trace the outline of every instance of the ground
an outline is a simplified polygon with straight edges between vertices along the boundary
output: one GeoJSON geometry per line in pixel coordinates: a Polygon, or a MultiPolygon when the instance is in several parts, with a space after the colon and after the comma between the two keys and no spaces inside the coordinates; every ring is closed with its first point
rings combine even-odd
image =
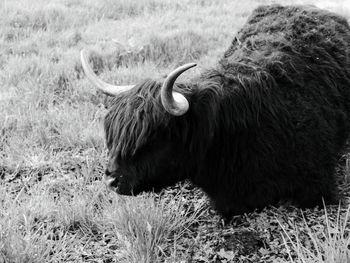
{"type": "Polygon", "coordinates": [[[124,197],[108,191],[101,182],[106,160],[102,123],[105,112],[105,96],[97,91],[84,77],[78,53],[83,47],[93,50],[94,68],[104,80],[117,84],[133,84],[144,78],[161,78],[177,66],[187,62],[196,62],[199,66],[181,76],[182,81],[214,65],[253,9],[260,4],[279,3],[313,3],[341,14],[350,20],[350,5],[348,1],[278,1],[248,0],[244,1],[218,0],[40,0],[0,0],[0,240],[0,262],[215,262],[345,262],[350,261],[348,229],[348,204],[349,160],[347,152],[342,158],[337,173],[343,202],[341,206],[326,206],[303,211],[285,203],[278,207],[268,207],[261,211],[235,217],[230,221],[225,221],[211,209],[207,198],[203,193],[186,182],[167,189],[160,194],[145,194],[135,197],[124,197]]]}

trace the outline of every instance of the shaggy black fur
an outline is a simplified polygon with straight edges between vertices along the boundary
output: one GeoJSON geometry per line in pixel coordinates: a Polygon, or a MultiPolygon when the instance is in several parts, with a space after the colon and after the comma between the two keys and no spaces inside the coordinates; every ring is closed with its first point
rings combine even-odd
{"type": "Polygon", "coordinates": [[[200,77],[186,84],[177,84],[176,89],[187,97],[190,103],[190,111],[180,117],[172,116],[165,111],[160,102],[161,82],[146,80],[131,91],[116,98],[105,120],[105,129],[110,158],[107,173],[116,179],[114,183],[119,193],[128,194],[151,190],[159,190],[180,180],[189,179],[208,194],[218,211],[227,217],[245,212],[284,200],[291,200],[302,207],[310,207],[320,204],[323,197],[328,204],[336,200],[334,171],[337,159],[341,153],[350,130],[350,28],[345,19],[335,14],[309,6],[285,6],[274,5],[257,8],[237,35],[215,69],[204,72],[200,77]]]}

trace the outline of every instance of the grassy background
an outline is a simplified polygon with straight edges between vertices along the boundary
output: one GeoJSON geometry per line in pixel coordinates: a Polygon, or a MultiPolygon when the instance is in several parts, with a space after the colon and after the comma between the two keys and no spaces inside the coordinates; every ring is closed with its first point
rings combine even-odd
{"type": "MultiPolygon", "coordinates": [[[[212,67],[227,47],[254,7],[270,3],[315,3],[321,7],[336,11],[350,19],[350,5],[348,1],[277,1],[249,0],[243,1],[219,0],[123,0],[0,0],[0,222],[0,262],[192,262],[209,262],[213,260],[233,260],[231,252],[237,257],[237,249],[220,248],[221,233],[232,226],[223,226],[219,218],[210,211],[205,197],[197,190],[189,191],[187,185],[178,187],[175,191],[169,190],[160,196],[144,195],[133,198],[123,198],[107,191],[100,182],[106,160],[102,123],[106,110],[104,106],[104,96],[95,90],[85,78],[79,61],[79,52],[83,47],[94,50],[94,66],[104,80],[117,84],[133,84],[145,78],[161,78],[176,66],[188,62],[197,62],[199,66],[182,76],[182,80],[199,73],[201,69],[212,67]],[[208,240],[198,233],[205,233],[208,225],[217,227],[211,232],[212,239],[208,240]]],[[[265,244],[255,258],[270,254],[272,248],[280,248],[275,260],[291,260],[281,246],[265,244]]],[[[262,226],[260,215],[254,215],[258,220],[244,219],[252,226],[262,226]]],[[[280,217],[292,212],[278,211],[280,217]]],[[[294,259],[304,255],[296,253],[294,259]]]]}

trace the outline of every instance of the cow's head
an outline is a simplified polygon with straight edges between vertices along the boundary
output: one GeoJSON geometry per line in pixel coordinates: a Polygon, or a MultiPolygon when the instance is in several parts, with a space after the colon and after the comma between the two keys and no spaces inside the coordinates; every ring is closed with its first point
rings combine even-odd
{"type": "Polygon", "coordinates": [[[177,123],[189,109],[189,103],[184,95],[173,90],[174,83],[180,74],[197,65],[192,63],[179,67],[169,74],[163,83],[147,80],[137,85],[117,86],[106,83],[97,77],[88,62],[88,52],[84,50],[81,53],[81,60],[84,71],[88,79],[98,88],[107,95],[114,96],[113,102],[105,118],[105,131],[106,141],[109,153],[109,159],[106,169],[104,180],[107,185],[118,193],[123,194],[137,194],[142,191],[159,190],[184,178],[182,171],[184,157],[184,144],[179,142],[186,129],[177,123]]]}

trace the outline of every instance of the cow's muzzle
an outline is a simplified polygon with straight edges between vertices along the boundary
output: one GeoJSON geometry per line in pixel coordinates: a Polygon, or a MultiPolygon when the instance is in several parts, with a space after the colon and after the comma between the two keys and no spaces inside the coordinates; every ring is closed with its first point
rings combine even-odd
{"type": "Polygon", "coordinates": [[[104,184],[109,188],[112,188],[116,186],[114,186],[115,184],[115,179],[114,177],[110,177],[106,175],[104,175],[103,180],[104,184]]]}
{"type": "Polygon", "coordinates": [[[118,187],[119,181],[116,176],[113,176],[113,172],[112,174],[108,169],[107,171],[106,169],[105,174],[103,178],[103,181],[108,188],[114,191],[118,192],[118,187]]]}

